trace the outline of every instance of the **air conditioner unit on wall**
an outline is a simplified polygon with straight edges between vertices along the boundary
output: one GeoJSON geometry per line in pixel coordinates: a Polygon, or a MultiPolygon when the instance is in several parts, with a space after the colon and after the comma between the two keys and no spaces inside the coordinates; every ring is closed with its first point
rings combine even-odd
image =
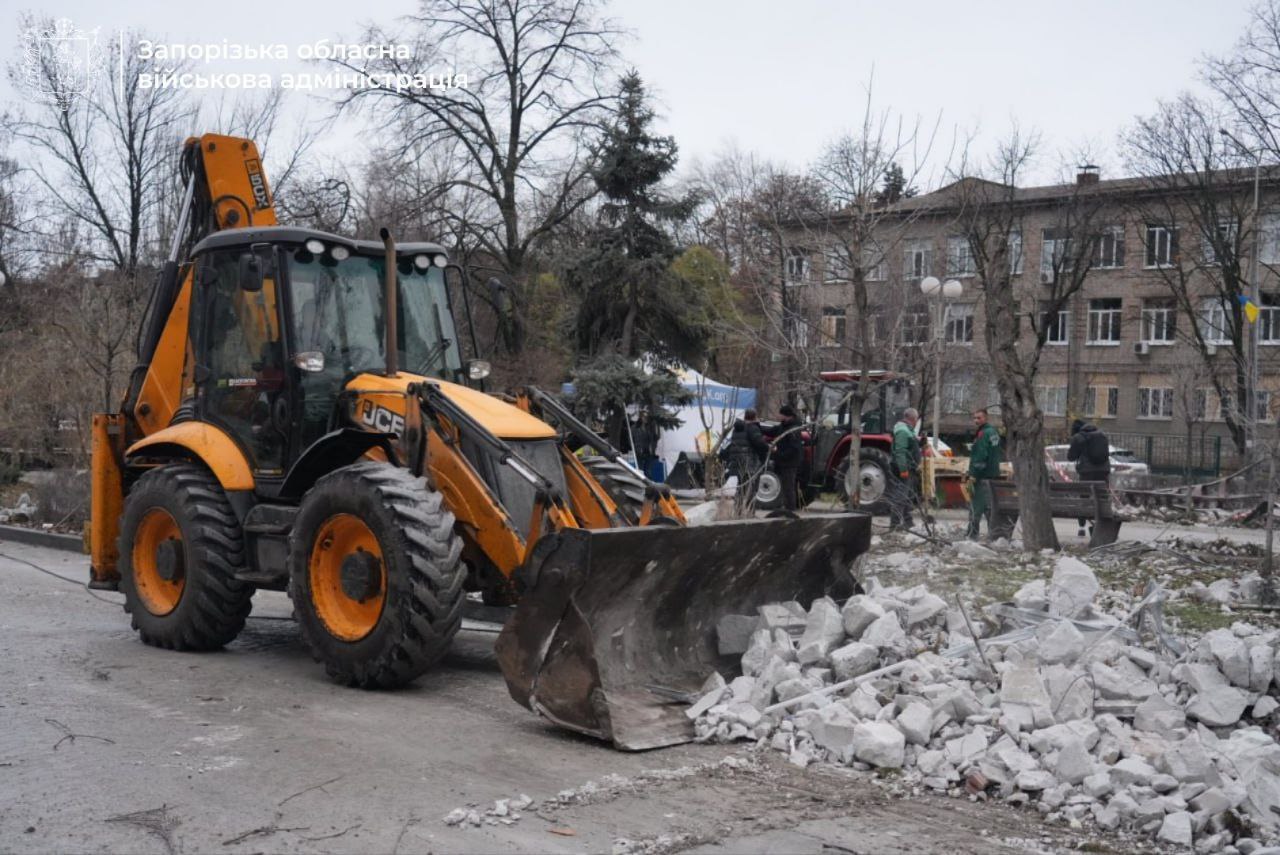
{"type": "Polygon", "coordinates": [[[1144,356],[1150,354],[1150,343],[1143,341],[1134,343],[1134,353],[1140,356],[1144,356]]]}

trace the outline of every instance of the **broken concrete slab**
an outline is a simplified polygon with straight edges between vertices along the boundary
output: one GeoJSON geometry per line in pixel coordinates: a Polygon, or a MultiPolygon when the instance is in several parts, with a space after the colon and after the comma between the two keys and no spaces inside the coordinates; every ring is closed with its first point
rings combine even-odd
{"type": "Polygon", "coordinates": [[[1040,660],[1047,664],[1057,664],[1074,662],[1085,649],[1085,638],[1071,621],[1060,620],[1043,624],[1037,629],[1038,653],[1040,660]]]}
{"type": "Polygon", "coordinates": [[[904,736],[907,742],[916,745],[927,745],[932,735],[932,709],[923,702],[914,701],[909,703],[898,715],[895,723],[904,736]]]}
{"type": "Polygon", "coordinates": [[[806,625],[798,647],[798,661],[803,665],[815,664],[825,659],[827,655],[845,637],[841,613],[834,601],[827,597],[822,597],[813,602],[808,613],[806,625]]]}
{"type": "Polygon", "coordinates": [[[1191,814],[1185,811],[1179,811],[1165,816],[1157,834],[1157,840],[1163,843],[1186,848],[1191,846],[1193,841],[1191,814]]]}
{"type": "Polygon", "coordinates": [[[1233,686],[1248,689],[1250,681],[1250,662],[1248,649],[1242,640],[1229,629],[1217,629],[1208,633],[1201,639],[1198,650],[1202,655],[1206,655],[1216,662],[1220,669],[1233,686]]]}
{"type": "Polygon", "coordinates": [[[1074,618],[1083,615],[1092,603],[1100,589],[1100,585],[1092,569],[1081,561],[1071,556],[1061,556],[1056,560],[1054,572],[1047,590],[1050,613],[1067,618],[1074,618]]]}
{"type": "Polygon", "coordinates": [[[908,642],[906,635],[895,613],[889,612],[873,621],[862,634],[860,641],[878,648],[883,651],[892,651],[900,655],[906,652],[908,642]]]}
{"type": "Polygon", "coordinates": [[[855,726],[852,741],[852,753],[859,761],[881,768],[899,768],[903,765],[905,753],[905,737],[896,727],[884,722],[864,722],[855,726]]]}
{"type": "Polygon", "coordinates": [[[1135,730],[1163,734],[1184,728],[1186,724],[1186,717],[1184,711],[1157,693],[1153,693],[1140,703],[1135,711],[1134,724],[1135,730]]]}
{"type": "Polygon", "coordinates": [[[829,658],[835,678],[840,681],[848,680],[866,673],[876,668],[879,661],[879,648],[857,640],[831,651],[829,658]]]}
{"type": "Polygon", "coordinates": [[[852,639],[857,640],[861,639],[863,632],[873,623],[885,615],[885,609],[877,601],[866,595],[856,595],[848,600],[842,610],[842,619],[845,633],[852,639]]]}

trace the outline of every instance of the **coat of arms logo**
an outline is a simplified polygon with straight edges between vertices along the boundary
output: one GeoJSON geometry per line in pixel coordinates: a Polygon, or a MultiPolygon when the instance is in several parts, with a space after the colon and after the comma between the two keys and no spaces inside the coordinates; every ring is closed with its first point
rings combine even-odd
{"type": "Polygon", "coordinates": [[[50,22],[44,22],[28,27],[24,34],[25,48],[22,64],[22,81],[31,96],[44,103],[53,103],[65,110],[75,98],[86,95],[105,66],[107,60],[98,44],[98,30],[84,31],[78,29],[70,19],[63,18],[50,22]]]}

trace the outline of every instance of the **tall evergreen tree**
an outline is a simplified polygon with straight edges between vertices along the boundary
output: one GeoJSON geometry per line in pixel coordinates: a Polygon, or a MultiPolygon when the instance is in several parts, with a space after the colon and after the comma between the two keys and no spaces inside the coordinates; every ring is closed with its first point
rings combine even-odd
{"type": "Polygon", "coordinates": [[[662,360],[690,361],[702,355],[712,330],[712,297],[696,282],[682,277],[672,265],[680,251],[667,229],[691,216],[696,203],[695,195],[671,196],[662,186],[677,164],[678,150],[674,138],[651,133],[654,115],[641,77],[634,70],[622,79],[617,110],[596,150],[597,166],[592,176],[603,197],[596,222],[586,237],[585,246],[566,271],[566,283],[579,297],[576,333],[580,352],[589,358],[612,353],[632,360],[646,353],[662,360]]]}

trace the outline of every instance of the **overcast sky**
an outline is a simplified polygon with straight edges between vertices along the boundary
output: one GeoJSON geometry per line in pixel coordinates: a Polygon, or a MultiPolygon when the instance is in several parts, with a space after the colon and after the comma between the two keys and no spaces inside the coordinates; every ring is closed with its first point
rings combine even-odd
{"type": "MultiPolygon", "coordinates": [[[[1199,59],[1228,49],[1244,28],[1250,3],[1245,0],[1149,0],[1049,2],[837,0],[614,0],[610,13],[635,34],[622,50],[658,95],[664,130],[678,139],[686,165],[733,144],[800,168],[832,137],[859,121],[866,87],[874,68],[876,104],[932,124],[941,113],[942,126],[935,167],[943,161],[955,131],[977,130],[986,146],[1015,120],[1044,134],[1044,154],[1034,177],[1052,181],[1061,159],[1084,143],[1097,153],[1107,175],[1121,168],[1113,153],[1116,136],[1136,115],[1150,111],[1155,102],[1194,84],[1199,59]]],[[[171,0],[59,0],[20,7],[6,3],[0,18],[0,44],[18,57],[18,8],[70,18],[82,29],[100,28],[104,35],[122,27],[139,28],[174,41],[304,42],[358,33],[370,16],[382,24],[416,9],[414,0],[358,4],[331,0],[220,0],[214,6],[171,0]]],[[[6,100],[15,93],[3,83],[6,100]]]]}

